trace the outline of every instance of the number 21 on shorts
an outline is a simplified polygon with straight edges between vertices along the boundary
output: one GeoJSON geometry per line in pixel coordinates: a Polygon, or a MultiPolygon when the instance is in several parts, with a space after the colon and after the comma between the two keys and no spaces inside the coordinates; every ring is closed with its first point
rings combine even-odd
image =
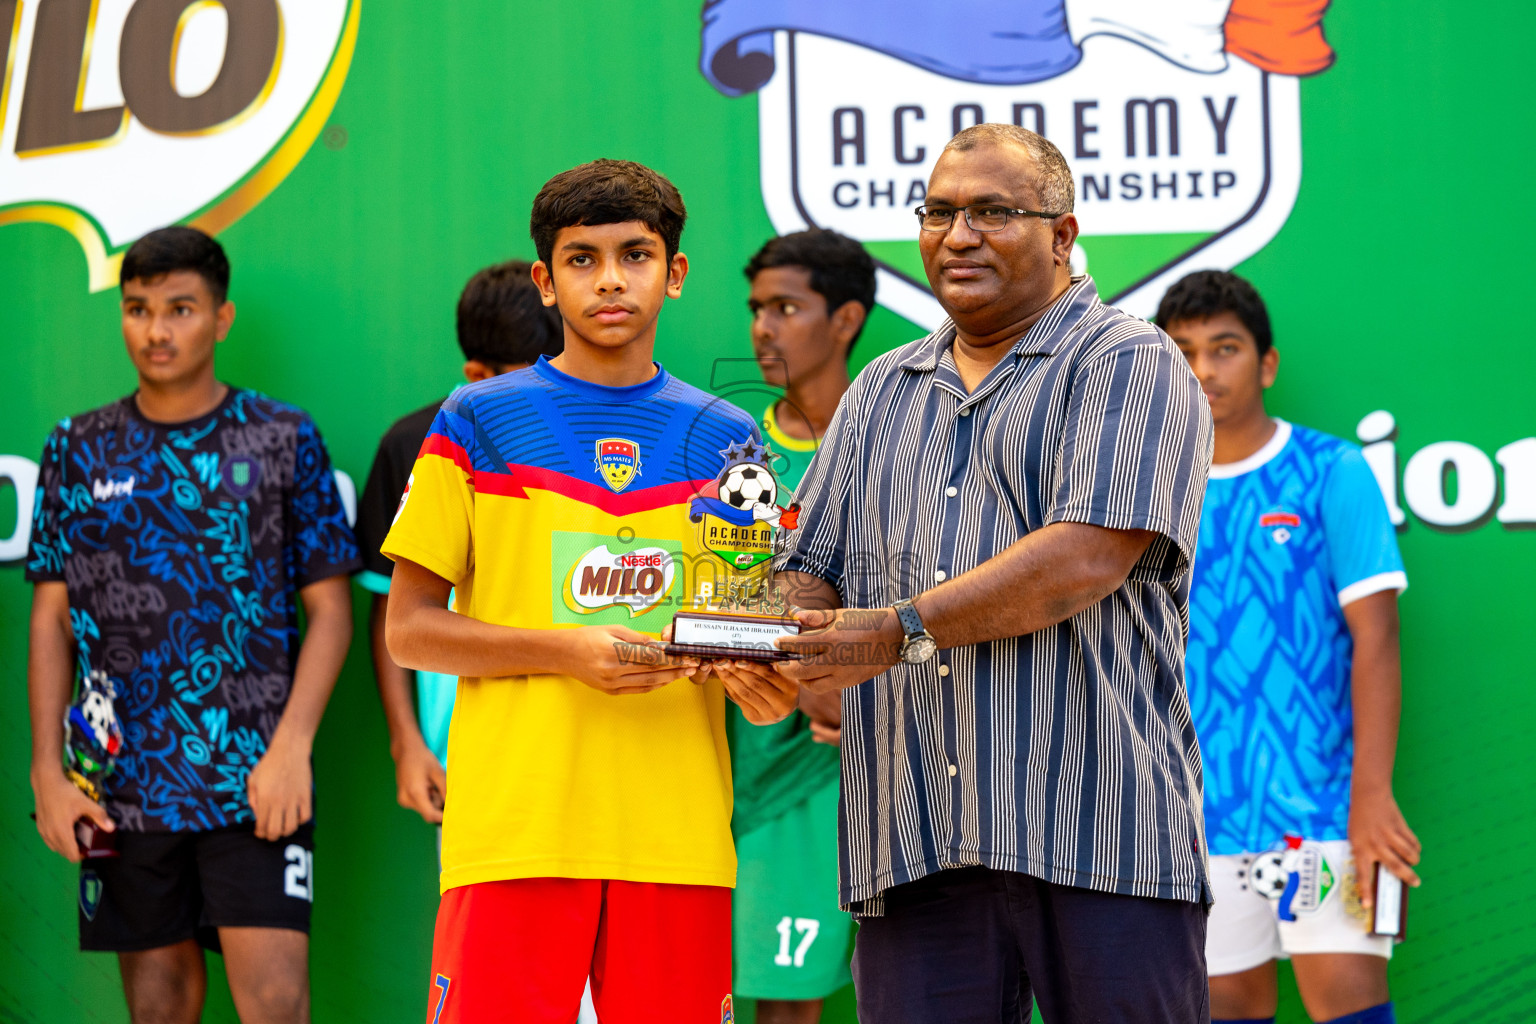
{"type": "Polygon", "coordinates": [[[285,850],[285,859],[288,863],[284,873],[284,891],[286,895],[313,902],[312,878],[313,874],[313,853],[299,844],[289,844],[285,850]]]}
{"type": "Polygon", "coordinates": [[[778,952],[773,960],[776,965],[802,967],[808,951],[818,935],[820,927],[820,920],[784,916],[776,926],[780,939],[778,952]],[[792,930],[801,933],[801,939],[795,947],[792,956],[790,951],[792,930]]]}

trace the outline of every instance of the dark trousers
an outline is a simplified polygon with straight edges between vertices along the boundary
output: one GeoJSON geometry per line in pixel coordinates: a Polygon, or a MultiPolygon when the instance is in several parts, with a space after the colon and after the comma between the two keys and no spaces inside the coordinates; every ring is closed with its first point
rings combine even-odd
{"type": "Polygon", "coordinates": [[[1205,955],[1206,909],[1198,903],[1103,893],[1049,883],[1024,874],[973,867],[945,870],[887,891],[885,916],[860,918],[853,967],[860,1024],[1028,1024],[1033,998],[1047,1024],[1204,1024],[1210,1020],[1205,955]]]}

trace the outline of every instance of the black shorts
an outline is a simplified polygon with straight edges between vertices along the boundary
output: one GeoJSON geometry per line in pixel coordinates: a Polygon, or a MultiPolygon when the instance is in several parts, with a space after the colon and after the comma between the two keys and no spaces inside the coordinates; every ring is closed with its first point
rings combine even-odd
{"type": "Polygon", "coordinates": [[[165,833],[118,832],[115,840],[120,856],[85,861],[81,866],[79,904],[80,949],[90,951],[135,952],[195,939],[206,949],[219,950],[218,927],[273,927],[309,932],[313,887],[313,821],[277,842],[257,839],[252,825],[193,832],[165,833]]]}

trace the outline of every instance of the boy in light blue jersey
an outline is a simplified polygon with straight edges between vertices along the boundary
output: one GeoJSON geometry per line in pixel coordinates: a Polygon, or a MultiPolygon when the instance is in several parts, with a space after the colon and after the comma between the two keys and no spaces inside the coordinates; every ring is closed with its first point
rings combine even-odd
{"type": "Polygon", "coordinates": [[[1205,809],[1215,903],[1207,931],[1212,1021],[1273,1022],[1277,1003],[1276,958],[1291,958],[1303,1001],[1314,1021],[1389,1024],[1394,1020],[1386,980],[1393,939],[1368,934],[1376,863],[1415,886],[1420,847],[1393,799],[1391,781],[1401,700],[1397,597],[1408,582],[1383,498],[1358,448],[1329,435],[1267,416],[1263,396],[1279,368],[1266,309],[1250,283],[1228,272],[1200,271],[1181,280],[1164,296],[1156,318],[1187,357],[1211,406],[1216,439],[1195,561],[1186,667],[1192,712],[1205,766],[1205,809]],[[1286,898],[1283,884],[1296,861],[1302,895],[1286,898]],[[1280,861],[1287,834],[1306,855],[1280,861]]]}

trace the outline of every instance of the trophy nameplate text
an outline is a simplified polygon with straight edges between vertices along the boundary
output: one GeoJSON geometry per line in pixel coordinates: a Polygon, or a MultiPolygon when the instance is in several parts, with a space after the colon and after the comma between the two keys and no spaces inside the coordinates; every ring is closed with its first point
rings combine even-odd
{"type": "Polygon", "coordinates": [[[1389,936],[1400,942],[1406,938],[1407,906],[1408,891],[1405,883],[1383,865],[1377,862],[1374,884],[1375,896],[1372,909],[1372,925],[1369,933],[1376,936],[1389,936]]]}

